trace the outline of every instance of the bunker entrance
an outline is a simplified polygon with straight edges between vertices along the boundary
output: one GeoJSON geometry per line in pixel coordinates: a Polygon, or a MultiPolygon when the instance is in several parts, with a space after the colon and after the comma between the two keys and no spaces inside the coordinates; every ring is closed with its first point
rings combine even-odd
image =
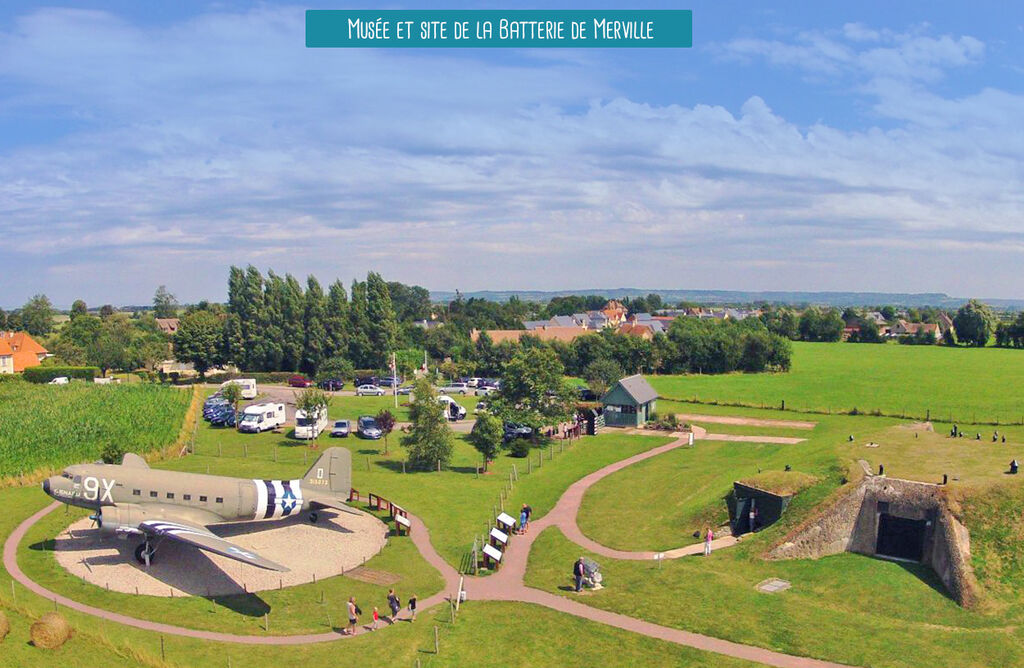
{"type": "Polygon", "coordinates": [[[876,553],[879,555],[920,562],[923,557],[926,525],[926,521],[910,519],[893,516],[887,513],[881,513],[879,520],[876,553]]]}

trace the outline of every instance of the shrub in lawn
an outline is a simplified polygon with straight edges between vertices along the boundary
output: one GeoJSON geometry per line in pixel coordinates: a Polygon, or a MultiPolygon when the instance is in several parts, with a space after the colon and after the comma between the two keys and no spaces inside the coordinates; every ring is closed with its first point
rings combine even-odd
{"type": "Polygon", "coordinates": [[[511,441],[510,446],[510,455],[519,458],[525,458],[530,454],[531,444],[528,439],[520,438],[516,438],[511,441]]]}
{"type": "Polygon", "coordinates": [[[47,366],[38,366],[25,369],[22,374],[23,378],[28,381],[34,383],[47,383],[57,377],[63,377],[90,380],[100,375],[100,370],[96,367],[47,366]]]}

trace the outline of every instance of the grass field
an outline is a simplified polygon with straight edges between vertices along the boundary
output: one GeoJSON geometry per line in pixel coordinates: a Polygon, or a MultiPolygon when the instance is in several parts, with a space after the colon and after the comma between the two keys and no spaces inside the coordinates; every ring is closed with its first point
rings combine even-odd
{"type": "Polygon", "coordinates": [[[846,554],[815,560],[768,562],[755,558],[766,537],[760,534],[733,548],[713,553],[710,558],[692,557],[663,562],[661,569],[651,562],[617,561],[589,554],[601,564],[605,590],[578,595],[569,590],[570,564],[581,554],[581,548],[565,539],[559,530],[551,528],[544,531],[531,550],[527,584],[595,606],[669,626],[790,653],[855,665],[882,668],[919,668],[923,666],[1024,666],[1020,607],[1007,607],[994,614],[981,614],[962,609],[946,595],[929,568],[846,554]],[[757,583],[773,576],[791,581],[793,588],[776,594],[763,594],[754,589],[757,583]]]}
{"type": "Polygon", "coordinates": [[[105,445],[112,442],[130,445],[132,450],[143,453],[165,447],[175,440],[192,397],[191,391],[151,384],[113,385],[105,386],[77,383],[62,386],[40,385],[14,381],[0,384],[0,478],[97,459],[105,445]]]}
{"type": "Polygon", "coordinates": [[[990,348],[975,349],[926,346],[794,342],[792,368],[789,373],[667,376],[650,376],[649,380],[661,396],[672,399],[729,402],[778,408],[784,399],[787,408],[800,410],[880,412],[890,415],[912,415],[946,421],[1020,423],[1024,418],[1024,351],[990,348]]]}

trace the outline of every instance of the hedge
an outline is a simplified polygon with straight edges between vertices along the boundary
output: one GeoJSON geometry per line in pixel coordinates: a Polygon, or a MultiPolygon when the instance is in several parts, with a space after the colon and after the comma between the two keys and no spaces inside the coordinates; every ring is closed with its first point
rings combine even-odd
{"type": "Polygon", "coordinates": [[[26,368],[22,373],[23,378],[27,381],[34,383],[47,383],[57,377],[64,377],[88,380],[91,380],[101,375],[98,367],[42,366],[26,368]]]}

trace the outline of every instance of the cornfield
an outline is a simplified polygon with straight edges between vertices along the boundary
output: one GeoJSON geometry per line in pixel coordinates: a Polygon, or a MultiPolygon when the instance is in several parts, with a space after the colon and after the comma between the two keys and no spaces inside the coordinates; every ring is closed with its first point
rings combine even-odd
{"type": "Polygon", "coordinates": [[[104,446],[111,442],[123,443],[126,451],[144,453],[165,447],[175,441],[193,393],[158,385],[144,384],[118,385],[97,385],[78,383],[62,386],[36,385],[23,382],[0,382],[0,478],[99,459],[104,446]]]}

